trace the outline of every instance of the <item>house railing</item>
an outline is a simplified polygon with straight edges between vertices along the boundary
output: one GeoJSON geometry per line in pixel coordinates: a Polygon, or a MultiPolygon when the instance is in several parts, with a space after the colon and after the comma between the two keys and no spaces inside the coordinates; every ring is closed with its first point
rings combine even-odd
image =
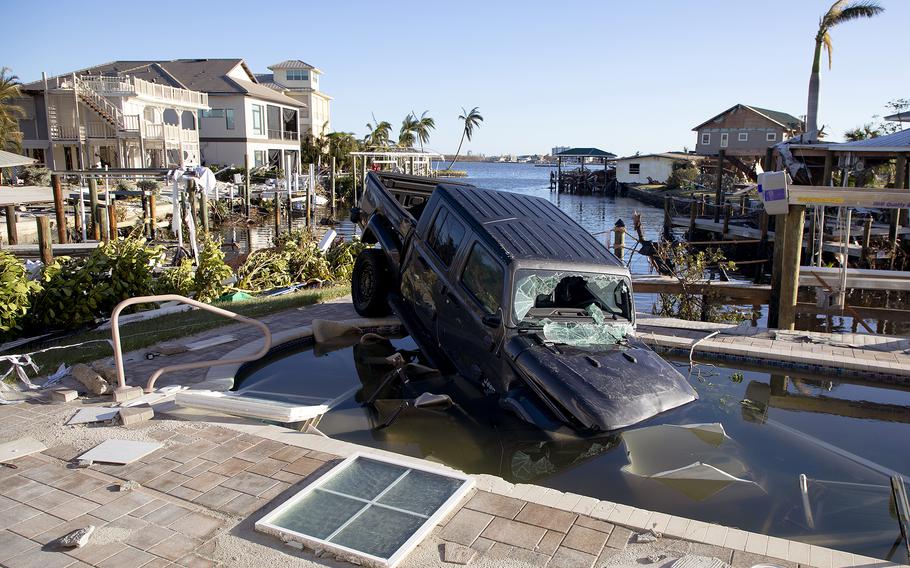
{"type": "Polygon", "coordinates": [[[151,82],[128,76],[84,76],[81,80],[100,93],[123,96],[130,95],[142,96],[194,107],[208,107],[208,94],[151,82]]]}
{"type": "Polygon", "coordinates": [[[283,139],[288,140],[297,140],[298,138],[298,132],[288,131],[284,131],[283,134],[283,139]]]}
{"type": "Polygon", "coordinates": [[[88,138],[116,138],[116,133],[107,122],[98,121],[87,122],[85,131],[88,138]]]}
{"type": "Polygon", "coordinates": [[[140,123],[140,117],[137,113],[137,115],[124,115],[123,120],[124,128],[122,129],[129,131],[139,131],[140,123]]]}
{"type": "Polygon", "coordinates": [[[77,94],[103,116],[113,121],[116,128],[124,128],[123,124],[123,112],[109,101],[97,91],[92,88],[91,84],[75,76],[75,87],[77,94]]]}

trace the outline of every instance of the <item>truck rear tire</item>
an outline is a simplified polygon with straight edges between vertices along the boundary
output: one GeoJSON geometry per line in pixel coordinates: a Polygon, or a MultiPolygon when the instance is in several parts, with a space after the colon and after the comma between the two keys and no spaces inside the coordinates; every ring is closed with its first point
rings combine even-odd
{"type": "Polygon", "coordinates": [[[353,303],[356,312],[360,315],[366,317],[380,317],[390,314],[388,302],[389,287],[391,275],[383,252],[378,249],[365,249],[358,254],[353,270],[351,288],[353,303]]]}

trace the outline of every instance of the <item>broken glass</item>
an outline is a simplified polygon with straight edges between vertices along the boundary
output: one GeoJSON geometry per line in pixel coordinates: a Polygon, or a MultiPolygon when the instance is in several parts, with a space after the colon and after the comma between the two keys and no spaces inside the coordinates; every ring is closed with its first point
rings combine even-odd
{"type": "Polygon", "coordinates": [[[585,283],[584,292],[587,297],[601,304],[606,309],[630,319],[625,312],[626,307],[617,302],[616,293],[618,292],[624,297],[629,295],[624,276],[603,274],[547,271],[533,272],[521,269],[517,275],[513,305],[515,321],[521,322],[533,308],[556,307],[581,307],[564,305],[574,299],[571,292],[563,289],[563,298],[559,293],[559,289],[562,285],[568,290],[567,281],[581,279],[585,283]]]}
{"type": "Polygon", "coordinates": [[[575,346],[602,345],[608,345],[618,343],[633,331],[631,324],[623,323],[602,324],[594,323],[572,322],[564,323],[545,319],[541,321],[545,341],[575,346]]]}

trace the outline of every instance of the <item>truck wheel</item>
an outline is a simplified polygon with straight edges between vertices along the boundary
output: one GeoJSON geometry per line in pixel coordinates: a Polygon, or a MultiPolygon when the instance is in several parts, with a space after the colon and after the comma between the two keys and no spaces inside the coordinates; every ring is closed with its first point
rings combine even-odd
{"type": "Polygon", "coordinates": [[[352,297],[355,310],[359,315],[366,317],[381,317],[389,314],[390,310],[387,302],[390,275],[383,252],[378,249],[366,249],[359,253],[355,262],[352,275],[352,297]]]}

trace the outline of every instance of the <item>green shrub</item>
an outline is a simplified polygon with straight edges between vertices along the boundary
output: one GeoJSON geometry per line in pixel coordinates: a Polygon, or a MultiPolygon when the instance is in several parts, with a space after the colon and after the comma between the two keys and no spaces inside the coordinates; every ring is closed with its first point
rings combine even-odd
{"type": "Polygon", "coordinates": [[[195,273],[195,298],[200,301],[210,302],[222,295],[227,288],[222,282],[232,275],[231,268],[225,263],[220,240],[216,240],[204,234],[200,240],[199,257],[199,263],[195,273]]]}
{"type": "Polygon", "coordinates": [[[117,181],[116,189],[119,191],[128,191],[135,190],[137,186],[134,182],[125,179],[121,179],[117,181]]]}
{"type": "Polygon", "coordinates": [[[141,190],[158,194],[160,190],[161,185],[159,181],[155,180],[144,179],[137,182],[136,187],[141,190]]]}
{"type": "Polygon", "coordinates": [[[672,172],[666,181],[667,188],[688,188],[694,184],[699,174],[698,169],[695,165],[689,162],[683,163],[674,163],[672,172]]]}
{"type": "Polygon", "coordinates": [[[340,283],[350,281],[353,270],[354,263],[358,254],[368,246],[356,238],[354,238],[351,242],[337,241],[330,247],[326,254],[326,258],[328,262],[333,281],[340,283]]]}
{"type": "Polygon", "coordinates": [[[25,185],[34,186],[49,186],[51,181],[51,175],[49,170],[42,166],[36,166],[32,165],[23,167],[18,175],[25,185]]]}
{"type": "Polygon", "coordinates": [[[28,312],[31,304],[30,300],[33,293],[40,289],[40,284],[28,280],[25,267],[15,256],[5,251],[0,251],[0,337],[10,336],[21,330],[19,325],[28,312]]]}
{"type": "Polygon", "coordinates": [[[263,249],[252,252],[247,259],[237,270],[237,288],[249,292],[257,292],[290,285],[289,266],[289,257],[284,248],[274,248],[270,249],[263,249]]]}
{"type": "Polygon", "coordinates": [[[175,294],[185,296],[189,296],[193,294],[195,290],[195,272],[192,260],[185,257],[178,266],[164,269],[157,277],[155,282],[156,294],[175,294]]]}

